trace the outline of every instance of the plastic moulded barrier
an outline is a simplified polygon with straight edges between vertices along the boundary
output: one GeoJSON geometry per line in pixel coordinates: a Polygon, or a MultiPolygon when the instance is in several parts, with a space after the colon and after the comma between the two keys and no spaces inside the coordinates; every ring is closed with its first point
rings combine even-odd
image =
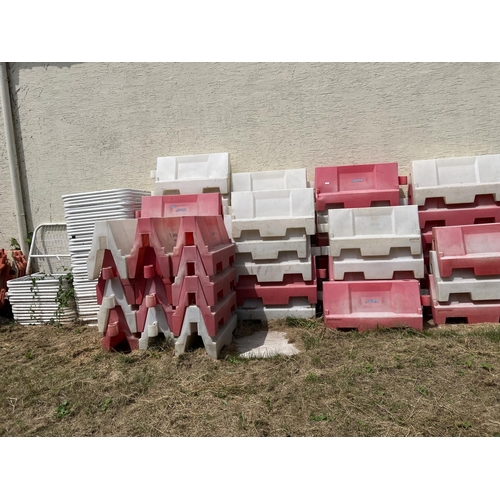
{"type": "Polygon", "coordinates": [[[316,310],[315,306],[309,303],[308,299],[297,297],[292,297],[287,304],[281,305],[274,305],[264,306],[261,298],[249,298],[245,300],[243,305],[237,308],[236,312],[238,319],[243,321],[250,320],[256,320],[265,322],[271,320],[280,319],[284,319],[288,317],[307,319],[314,318],[316,314],[316,310]]]}
{"type": "Polygon", "coordinates": [[[228,153],[218,153],[214,154],[208,154],[162,157],[157,157],[157,169],[151,172],[151,177],[155,179],[154,195],[172,194],[176,192],[183,194],[203,193],[211,190],[226,194],[230,193],[230,165],[228,153]]]}
{"type": "Polygon", "coordinates": [[[172,305],[177,306],[182,296],[182,291],[184,280],[198,280],[203,292],[206,301],[209,306],[214,306],[220,299],[234,290],[236,281],[236,269],[233,267],[229,267],[212,276],[208,275],[204,267],[197,247],[193,246],[185,246],[182,251],[178,272],[172,285],[172,305]]]}
{"type": "Polygon", "coordinates": [[[260,260],[255,262],[248,260],[246,254],[237,254],[234,266],[237,272],[237,278],[247,275],[254,275],[259,282],[282,282],[286,274],[301,274],[304,281],[309,281],[313,279],[311,254],[303,259],[298,259],[295,252],[282,252],[277,259],[260,260]]]}
{"type": "Polygon", "coordinates": [[[232,192],[247,191],[264,191],[273,190],[307,188],[307,172],[305,168],[300,169],[254,172],[236,173],[232,174],[232,192]]]}
{"type": "Polygon", "coordinates": [[[195,332],[202,338],[207,354],[216,360],[218,358],[221,350],[225,345],[230,345],[232,341],[232,334],[237,325],[237,317],[235,313],[231,315],[224,325],[220,326],[215,336],[211,335],[205,323],[205,317],[199,307],[191,305],[186,309],[180,333],[175,342],[175,351],[176,355],[182,354],[189,348],[194,336],[195,332]]]}
{"type": "Polygon", "coordinates": [[[418,211],[416,206],[399,206],[395,207],[381,207],[329,210],[329,225],[330,255],[336,257],[340,256],[342,250],[353,249],[359,249],[362,256],[377,256],[389,255],[392,248],[411,248],[411,255],[420,255],[422,251],[421,236],[418,220],[418,211]]]}
{"type": "Polygon", "coordinates": [[[341,280],[345,279],[345,275],[351,273],[362,273],[365,280],[371,280],[412,278],[419,279],[424,278],[425,272],[423,254],[417,255],[412,255],[409,248],[392,248],[388,256],[361,256],[359,250],[346,250],[342,251],[340,257],[329,257],[330,273],[329,273],[333,280],[341,280]],[[408,274],[408,276],[402,276],[402,273],[408,274]]]}
{"type": "Polygon", "coordinates": [[[250,253],[252,260],[277,259],[280,252],[295,252],[298,258],[304,258],[310,253],[310,243],[309,238],[303,228],[294,228],[287,231],[285,236],[281,238],[276,237],[272,238],[261,238],[258,231],[245,231],[240,239],[234,240],[236,249],[236,253],[243,254],[250,253]]]}
{"type": "Polygon", "coordinates": [[[456,318],[465,318],[468,324],[485,323],[498,323],[500,320],[500,300],[482,301],[474,301],[462,294],[450,295],[450,300],[446,302],[438,302],[434,277],[431,273],[429,278],[431,305],[433,320],[436,325],[445,324],[447,319],[456,318]]]}
{"type": "Polygon", "coordinates": [[[390,205],[395,206],[399,205],[399,184],[407,182],[402,178],[398,177],[398,163],[383,163],[378,164],[320,167],[315,168],[315,184],[316,210],[323,211],[327,209],[329,205],[340,205],[336,208],[351,208],[370,207],[373,203],[390,205]]]}
{"type": "MultiPolygon", "coordinates": [[[[178,272],[183,246],[196,246],[199,252],[207,274],[211,276],[233,264],[235,256],[235,245],[229,240],[222,216],[207,216],[203,217],[187,216],[188,217],[156,218],[145,218],[139,219],[134,249],[146,243],[153,248],[159,261],[164,260],[166,264],[161,266],[165,270],[167,263],[171,261],[171,271],[163,271],[163,277],[176,276],[178,272]]],[[[138,254],[133,252],[129,260],[129,274],[133,278],[139,267],[138,262],[138,254]]]]}
{"type": "Polygon", "coordinates": [[[434,277],[435,289],[435,293],[434,298],[439,302],[448,302],[450,294],[468,294],[473,301],[492,300],[500,300],[500,275],[486,276],[476,277],[471,269],[459,269],[454,271],[451,277],[441,277],[440,275],[437,256],[435,251],[429,251],[431,273],[434,277]]]}
{"type": "Polygon", "coordinates": [[[447,205],[440,199],[434,199],[428,200],[424,206],[419,207],[418,212],[420,229],[424,232],[430,232],[433,227],[442,226],[471,225],[489,223],[500,223],[500,202],[496,203],[491,195],[482,195],[476,197],[475,202],[467,204],[447,205]]]}
{"type": "Polygon", "coordinates": [[[500,223],[494,224],[482,224],[470,226],[435,227],[432,231],[432,236],[437,257],[439,273],[443,278],[450,277],[454,269],[472,269],[475,276],[500,275],[500,223]]]}
{"type": "Polygon", "coordinates": [[[330,328],[356,328],[360,331],[379,326],[386,327],[394,327],[407,326],[422,331],[423,323],[419,282],[415,280],[387,280],[385,281],[331,281],[323,283],[323,305],[325,321],[325,325],[330,328]]]}
{"type": "Polygon", "coordinates": [[[429,198],[443,198],[445,203],[449,205],[474,202],[476,195],[492,194],[496,201],[500,201],[500,154],[491,155],[412,161],[410,165],[410,178],[409,203],[423,206],[429,198]]]}
{"type": "Polygon", "coordinates": [[[286,305],[293,297],[306,297],[309,304],[317,304],[317,285],[316,280],[304,281],[301,275],[287,275],[282,282],[269,282],[259,283],[255,276],[241,276],[236,287],[237,301],[238,306],[243,306],[246,299],[261,299],[264,306],[279,305],[286,305]]]}
{"type": "Polygon", "coordinates": [[[88,279],[91,280],[97,279],[103,266],[104,252],[109,251],[112,256],[119,275],[122,279],[129,279],[127,260],[132,251],[136,233],[138,220],[134,219],[123,219],[121,220],[96,221],[92,242],[91,249],[87,258],[87,265],[88,279]]]}
{"type": "Polygon", "coordinates": [[[221,195],[218,193],[206,193],[202,194],[194,194],[176,195],[156,196],[144,197],[142,201],[141,214],[141,218],[162,217],[195,216],[215,216],[222,215],[221,195]]]}
{"type": "Polygon", "coordinates": [[[193,286],[187,289],[187,293],[183,294],[184,300],[181,300],[172,315],[172,330],[175,337],[179,336],[181,332],[186,310],[189,306],[194,305],[198,307],[204,319],[204,323],[209,336],[213,337],[217,335],[219,328],[228,322],[236,308],[236,294],[234,291],[220,299],[214,307],[209,307],[204,296],[200,284],[193,281],[185,286],[193,286]]]}
{"type": "Polygon", "coordinates": [[[232,238],[240,238],[243,231],[258,230],[261,237],[284,237],[288,229],[295,228],[304,228],[307,235],[315,234],[316,230],[313,189],[309,188],[269,191],[245,191],[232,193],[232,238]]]}

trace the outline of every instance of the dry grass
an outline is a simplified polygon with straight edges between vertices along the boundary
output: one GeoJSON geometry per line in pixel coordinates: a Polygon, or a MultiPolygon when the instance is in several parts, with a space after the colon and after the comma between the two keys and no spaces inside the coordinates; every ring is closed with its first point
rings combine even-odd
{"type": "MultiPolygon", "coordinates": [[[[408,331],[339,332],[327,330],[320,321],[284,321],[269,323],[269,329],[285,331],[301,352],[297,356],[247,360],[241,358],[230,348],[224,351],[222,360],[214,361],[200,348],[175,358],[173,348],[158,346],[148,351],[125,354],[104,352],[100,346],[100,336],[95,328],[78,325],[70,326],[22,327],[13,323],[0,326],[2,382],[0,389],[0,435],[7,436],[500,436],[500,325],[454,326],[428,329],[423,333],[408,331]]],[[[237,335],[246,335],[263,325],[239,327],[237,335]]]]}

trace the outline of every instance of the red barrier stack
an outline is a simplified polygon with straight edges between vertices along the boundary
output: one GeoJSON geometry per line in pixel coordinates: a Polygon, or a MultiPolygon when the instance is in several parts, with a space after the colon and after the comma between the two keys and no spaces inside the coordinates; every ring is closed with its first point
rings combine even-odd
{"type": "Polygon", "coordinates": [[[436,227],[432,229],[433,240],[432,244],[435,252],[431,256],[430,295],[433,319],[435,324],[445,324],[447,319],[465,318],[467,323],[498,322],[500,318],[500,242],[500,223],[467,225],[444,227],[436,227]],[[439,288],[444,287],[443,300],[439,300],[439,288]],[[473,300],[473,298],[479,298],[485,300],[473,300]]]}
{"type": "Polygon", "coordinates": [[[234,268],[235,246],[229,239],[223,220],[220,194],[216,193],[193,195],[178,195],[145,197],[137,222],[134,242],[128,256],[125,248],[119,256],[126,255],[128,277],[120,276],[111,251],[107,248],[102,257],[101,271],[97,287],[98,302],[101,306],[99,330],[104,334],[102,344],[105,349],[113,349],[119,342],[126,341],[130,349],[147,348],[148,337],[156,336],[160,331],[175,342],[177,353],[185,351],[195,323],[210,355],[216,357],[223,346],[230,343],[236,322],[236,294],[234,290],[236,273],[234,268]],[[224,331],[223,339],[219,334],[224,331]]]}
{"type": "MultiPolygon", "coordinates": [[[[398,177],[398,163],[393,163],[358,165],[331,167],[319,167],[315,169],[315,187],[317,218],[317,229],[316,242],[320,248],[317,254],[317,265],[320,281],[322,304],[326,325],[331,328],[356,328],[360,331],[378,326],[390,327],[406,325],[421,330],[423,325],[419,283],[410,268],[416,268],[411,259],[400,265],[401,271],[394,272],[401,278],[408,276],[413,279],[390,279],[395,277],[376,272],[381,277],[376,279],[363,279],[368,264],[372,268],[378,264],[369,262],[369,258],[381,260],[391,260],[392,253],[384,254],[368,253],[369,257],[358,265],[354,255],[365,256],[356,245],[358,240],[352,239],[353,248],[342,250],[342,254],[337,256],[338,262],[350,255],[350,259],[355,261],[350,265],[351,272],[335,281],[333,258],[330,251],[330,238],[338,236],[330,234],[331,228],[327,210],[360,209],[368,211],[374,210],[374,225],[379,224],[380,217],[375,207],[387,206],[396,207],[400,205],[400,185],[406,184],[406,177],[398,177]]],[[[412,258],[418,260],[419,257],[412,248],[412,258]]],[[[420,259],[421,270],[419,275],[423,277],[423,265],[420,259]]],[[[419,235],[415,219],[415,233],[419,235]]],[[[346,220],[346,224],[355,223],[346,220]]],[[[374,239],[378,232],[374,231],[374,239]]],[[[394,250],[398,255],[399,249],[394,250]]]]}

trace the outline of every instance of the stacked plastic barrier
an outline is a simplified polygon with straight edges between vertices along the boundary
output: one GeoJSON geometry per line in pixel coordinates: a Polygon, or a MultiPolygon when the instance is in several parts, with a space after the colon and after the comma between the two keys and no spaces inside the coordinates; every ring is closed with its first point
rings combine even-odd
{"type": "Polygon", "coordinates": [[[430,273],[429,278],[432,314],[435,325],[445,324],[447,319],[456,318],[465,318],[468,323],[499,322],[500,318],[500,223],[463,226],[433,227],[433,250],[429,251],[430,263],[430,273]]]}
{"type": "MultiPolygon", "coordinates": [[[[409,164],[410,180],[408,194],[410,203],[418,206],[425,262],[429,273],[431,268],[430,253],[432,249],[434,228],[457,226],[470,226],[495,223],[500,223],[500,155],[485,155],[482,156],[449,158],[413,161],[409,164]]],[[[426,291],[422,298],[425,306],[433,306],[432,312],[434,320],[442,321],[444,314],[436,314],[436,310],[445,311],[444,303],[439,301],[435,295],[435,277],[428,275],[421,285],[426,291]]],[[[466,306],[462,306],[461,311],[465,314],[460,315],[458,309],[455,314],[448,310],[449,318],[466,318],[468,322],[478,322],[482,316],[475,316],[467,311],[466,306]]],[[[461,305],[469,302],[466,296],[459,297],[461,305]]]]}
{"type": "Polygon", "coordinates": [[[230,164],[229,153],[215,153],[207,154],[161,157],[157,157],[157,169],[151,172],[151,178],[155,180],[155,188],[151,195],[194,194],[199,194],[211,192],[220,192],[223,208],[223,213],[227,215],[230,204],[230,164]]]}
{"type": "Polygon", "coordinates": [[[408,195],[410,204],[417,205],[419,210],[419,220],[426,264],[429,264],[429,252],[432,248],[432,228],[443,226],[469,225],[500,222],[500,155],[484,155],[484,156],[437,159],[413,161],[409,164],[410,176],[408,195]]]}
{"type": "Polygon", "coordinates": [[[133,189],[115,189],[110,190],[63,195],[64,208],[71,259],[71,269],[73,274],[75,294],[78,316],[81,321],[93,324],[97,323],[97,314],[99,310],[96,293],[96,281],[89,281],[87,275],[87,266],[86,262],[90,251],[93,237],[94,226],[97,221],[115,219],[130,219],[135,217],[135,212],[140,209],[142,196],[149,196],[150,192],[133,189]]]}
{"type": "Polygon", "coordinates": [[[329,279],[322,283],[323,311],[326,325],[331,328],[356,328],[360,331],[378,326],[389,327],[406,325],[421,330],[423,326],[419,279],[424,277],[424,266],[416,207],[400,206],[399,185],[405,183],[405,178],[399,177],[397,163],[385,164],[361,165],[317,168],[315,185],[318,231],[322,232],[328,228],[328,242],[327,271],[324,255],[318,257],[318,270],[329,279]]]}
{"type": "Polygon", "coordinates": [[[197,334],[202,338],[207,352],[211,357],[217,358],[223,346],[232,343],[232,334],[237,324],[235,284],[236,272],[233,266],[235,249],[228,237],[223,218],[221,197],[217,192],[194,195],[153,196],[144,199],[138,220],[103,221],[96,224],[92,247],[88,260],[88,277],[93,280],[98,276],[99,330],[103,334],[102,347],[112,349],[125,340],[130,349],[147,349],[149,338],[158,336],[160,332],[175,343],[176,354],[181,354],[188,348],[197,334]]]}
{"type": "Polygon", "coordinates": [[[311,318],[316,315],[317,287],[315,266],[311,256],[310,237],[315,234],[314,189],[307,188],[306,169],[232,174],[232,202],[230,216],[226,218],[226,225],[236,247],[236,263],[237,279],[236,292],[238,303],[237,313],[239,319],[264,321],[288,317],[311,318]]]}

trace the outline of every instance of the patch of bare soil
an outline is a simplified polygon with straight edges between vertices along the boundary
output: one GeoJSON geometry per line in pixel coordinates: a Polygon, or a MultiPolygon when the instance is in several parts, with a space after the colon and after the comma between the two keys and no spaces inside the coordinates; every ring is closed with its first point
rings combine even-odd
{"type": "MultiPolygon", "coordinates": [[[[406,330],[381,330],[362,333],[327,330],[321,321],[287,321],[271,322],[266,328],[287,332],[288,337],[301,352],[294,356],[280,356],[264,359],[240,358],[233,345],[223,351],[221,360],[212,360],[201,347],[176,358],[173,348],[160,343],[148,350],[127,354],[102,351],[98,330],[84,325],[23,327],[12,323],[0,325],[0,364],[2,371],[0,390],[0,435],[7,436],[500,436],[500,325],[458,325],[428,329],[423,333],[406,330]]],[[[237,328],[237,337],[263,330],[263,324],[242,324],[237,328]]]]}

